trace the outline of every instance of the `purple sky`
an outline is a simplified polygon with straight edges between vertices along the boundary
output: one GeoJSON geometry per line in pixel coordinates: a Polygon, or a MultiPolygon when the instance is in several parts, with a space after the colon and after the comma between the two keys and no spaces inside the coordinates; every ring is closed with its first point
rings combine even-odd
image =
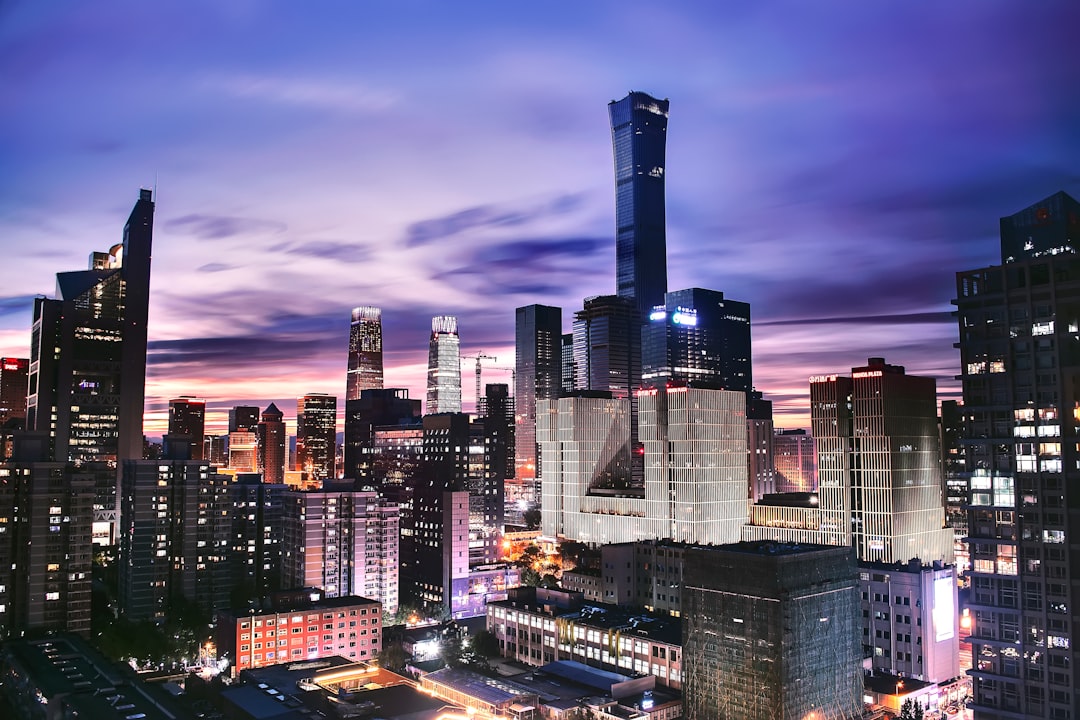
{"type": "MultiPolygon", "coordinates": [[[[667,169],[669,288],[707,287],[752,304],[755,384],[776,402],[777,426],[806,425],[809,374],[843,372],[874,354],[938,378],[942,397],[955,392],[954,272],[998,261],[997,221],[1060,189],[1080,194],[1080,4],[1073,2],[832,3],[674,3],[142,2],[0,2],[0,234],[10,265],[0,295],[0,353],[26,356],[32,296],[53,293],[55,272],[84,268],[87,254],[115,243],[140,186],[157,186],[147,432],[159,434],[168,397],[187,393],[207,398],[213,410],[274,400],[289,414],[305,391],[344,394],[349,308],[365,303],[383,307],[388,382],[421,397],[431,314],[458,315],[464,354],[483,350],[512,366],[514,307],[536,302],[562,306],[566,325],[584,297],[614,290],[614,189],[606,103],[633,88],[671,99],[667,169]]],[[[465,362],[465,405],[473,401],[471,364],[465,362]]],[[[509,381],[508,373],[490,370],[484,381],[509,381]]]]}

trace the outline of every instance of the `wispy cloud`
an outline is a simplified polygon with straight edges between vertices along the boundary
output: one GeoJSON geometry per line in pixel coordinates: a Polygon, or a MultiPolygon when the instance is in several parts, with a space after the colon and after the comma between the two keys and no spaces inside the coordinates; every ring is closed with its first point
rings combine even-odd
{"type": "Polygon", "coordinates": [[[202,239],[220,240],[237,236],[261,233],[270,233],[275,234],[284,232],[288,229],[285,224],[277,221],[240,217],[202,214],[188,214],[165,222],[166,229],[178,234],[188,233],[202,239]]]}
{"type": "Polygon", "coordinates": [[[247,74],[233,74],[209,78],[205,85],[213,90],[238,98],[257,100],[277,104],[347,112],[366,115],[382,113],[395,105],[399,99],[399,93],[367,86],[353,78],[333,79],[247,74]]]}

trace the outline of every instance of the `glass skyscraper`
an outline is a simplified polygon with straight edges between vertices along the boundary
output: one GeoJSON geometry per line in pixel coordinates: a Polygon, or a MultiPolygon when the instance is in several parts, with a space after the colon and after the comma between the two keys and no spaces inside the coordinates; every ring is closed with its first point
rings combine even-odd
{"type": "Polygon", "coordinates": [[[964,470],[969,476],[968,533],[973,625],[971,635],[973,708],[976,720],[1009,718],[1077,718],[1076,688],[1080,686],[1080,635],[1077,631],[1080,601],[1080,520],[1080,267],[1077,244],[1080,234],[1080,204],[1064,193],[1058,193],[1000,221],[1002,264],[957,273],[956,298],[965,423],[964,470]]]}
{"type": "Polygon", "coordinates": [[[319,393],[309,393],[298,400],[297,418],[296,470],[304,473],[304,481],[319,481],[336,478],[336,425],[337,397],[319,393]]]}
{"type": "Polygon", "coordinates": [[[347,390],[346,401],[359,399],[362,389],[383,389],[383,365],[381,308],[368,306],[363,306],[352,309],[347,379],[347,390]]]}
{"type": "Polygon", "coordinates": [[[562,378],[562,308],[542,305],[531,305],[516,308],[515,336],[516,366],[515,383],[515,459],[517,486],[511,488],[510,497],[512,502],[521,499],[531,502],[539,501],[539,497],[533,490],[531,480],[538,476],[536,432],[536,400],[557,398],[560,393],[562,378]]]}
{"type": "Polygon", "coordinates": [[[432,328],[429,347],[429,356],[427,380],[427,414],[443,413],[447,412],[461,413],[460,343],[456,316],[435,316],[432,320],[432,328]]]}
{"type": "Polygon", "coordinates": [[[641,92],[631,92],[624,98],[608,105],[613,144],[616,187],[616,222],[617,296],[634,298],[641,317],[645,318],[654,306],[662,304],[667,287],[666,264],[665,197],[664,182],[669,100],[659,100],[641,92]]]}

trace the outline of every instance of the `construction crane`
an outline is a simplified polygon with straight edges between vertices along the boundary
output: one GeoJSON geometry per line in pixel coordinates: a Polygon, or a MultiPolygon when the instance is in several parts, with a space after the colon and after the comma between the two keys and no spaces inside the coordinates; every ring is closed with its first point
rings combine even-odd
{"type": "Polygon", "coordinates": [[[481,382],[482,360],[488,360],[495,361],[498,359],[494,356],[486,355],[483,351],[479,351],[476,355],[465,355],[461,356],[461,360],[470,359],[475,359],[475,385],[476,389],[475,396],[475,404],[476,410],[478,413],[480,408],[481,388],[481,382]]]}
{"type": "Polygon", "coordinates": [[[510,394],[512,395],[516,394],[516,368],[512,367],[492,367],[488,369],[509,372],[511,375],[510,394]]]}

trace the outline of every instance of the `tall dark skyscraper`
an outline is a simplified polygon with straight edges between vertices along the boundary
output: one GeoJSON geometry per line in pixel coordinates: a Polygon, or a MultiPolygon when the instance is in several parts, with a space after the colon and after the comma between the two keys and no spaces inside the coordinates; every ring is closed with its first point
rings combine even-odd
{"type": "Polygon", "coordinates": [[[184,435],[190,438],[191,449],[189,457],[193,460],[202,460],[204,456],[205,401],[191,397],[186,396],[169,401],[169,413],[168,434],[173,436],[184,435]]]}
{"type": "Polygon", "coordinates": [[[336,397],[319,393],[310,393],[297,400],[297,418],[296,470],[304,473],[304,479],[318,481],[336,478],[336,417],[337,401],[336,397]]]}
{"type": "Polygon", "coordinates": [[[92,252],[88,270],[57,273],[57,299],[35,298],[29,378],[27,428],[51,433],[52,459],[80,464],[101,461],[117,467],[123,459],[141,459],[143,447],[142,426],[146,368],[148,301],[154,204],[151,191],[143,189],[123,230],[123,241],[106,252],[92,252]]]}
{"type": "Polygon", "coordinates": [[[624,99],[610,102],[608,107],[613,141],[616,195],[617,296],[634,298],[640,317],[645,318],[654,306],[663,304],[667,285],[666,262],[665,196],[666,136],[669,100],[659,100],[641,92],[630,92],[624,99]]]}
{"type": "Polygon", "coordinates": [[[749,392],[752,388],[750,306],[746,303],[726,299],[722,292],[697,288],[690,288],[666,293],[662,304],[649,310],[648,321],[642,331],[642,380],[647,385],[673,380],[693,383],[698,386],[749,392]]]}
{"type": "Polygon", "coordinates": [[[426,414],[451,412],[456,413],[461,412],[460,343],[456,316],[437,316],[432,318],[432,329],[430,338],[427,383],[427,399],[426,414]]]}
{"type": "Polygon", "coordinates": [[[539,494],[535,492],[534,480],[538,475],[538,465],[536,435],[536,400],[557,398],[560,394],[562,378],[562,308],[542,305],[530,305],[516,308],[515,337],[516,365],[514,411],[516,416],[514,460],[516,482],[511,484],[508,493],[511,504],[519,501],[538,502],[539,494]]]}
{"type": "Polygon", "coordinates": [[[409,398],[409,390],[402,388],[373,388],[362,390],[359,398],[347,400],[345,408],[344,437],[344,477],[378,485],[375,479],[374,466],[379,460],[374,450],[374,428],[380,426],[392,426],[419,422],[421,415],[421,400],[409,398]]]}
{"type": "Polygon", "coordinates": [[[258,443],[257,447],[258,461],[258,468],[263,474],[264,483],[275,485],[284,483],[287,432],[282,413],[272,402],[263,412],[257,428],[258,443]]]}
{"type": "Polygon", "coordinates": [[[1077,718],[1076,690],[1080,685],[1080,556],[1076,549],[1080,540],[1080,438],[1076,420],[1080,363],[1080,260],[1076,254],[1080,237],[1080,203],[1061,192],[1001,220],[1002,264],[958,273],[956,297],[965,423],[964,470],[969,476],[968,529],[973,626],[971,634],[973,710],[975,718],[1077,718]]]}
{"type": "Polygon", "coordinates": [[[229,433],[241,431],[256,432],[257,426],[260,420],[260,409],[256,406],[235,406],[229,410],[229,433]]]}
{"type": "Polygon", "coordinates": [[[349,348],[346,401],[359,399],[363,390],[383,388],[383,363],[381,309],[377,307],[361,306],[352,310],[349,348]]]}
{"type": "Polygon", "coordinates": [[[13,358],[5,357],[0,359],[0,427],[14,418],[24,422],[26,415],[26,408],[29,360],[24,358],[13,358]]]}

